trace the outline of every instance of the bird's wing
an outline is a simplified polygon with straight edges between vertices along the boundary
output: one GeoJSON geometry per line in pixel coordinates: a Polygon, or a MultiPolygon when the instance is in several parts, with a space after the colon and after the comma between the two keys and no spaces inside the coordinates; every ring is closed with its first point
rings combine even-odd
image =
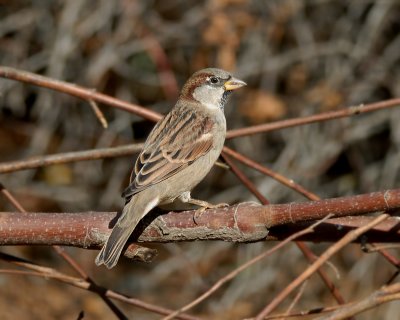
{"type": "Polygon", "coordinates": [[[174,175],[188,166],[197,159],[204,155],[212,148],[213,142],[213,138],[211,131],[214,124],[213,120],[209,117],[199,112],[189,106],[176,106],[171,112],[156,125],[150,134],[145,144],[144,148],[137,159],[134,170],[135,175],[131,175],[131,183],[127,189],[123,192],[122,196],[128,200],[135,194],[174,175]]]}

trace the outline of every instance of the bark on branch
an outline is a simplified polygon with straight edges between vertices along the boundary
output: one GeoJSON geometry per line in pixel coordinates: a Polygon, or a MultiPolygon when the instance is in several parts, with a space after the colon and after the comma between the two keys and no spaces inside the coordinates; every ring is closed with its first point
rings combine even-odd
{"type": "MultiPolygon", "coordinates": [[[[145,218],[135,231],[132,237],[132,241],[143,242],[162,242],[204,240],[219,240],[241,242],[247,242],[282,239],[304,227],[307,221],[318,220],[330,214],[337,218],[328,220],[317,227],[314,233],[305,236],[305,240],[318,241],[336,241],[350,230],[371,221],[369,216],[338,218],[347,216],[364,214],[374,212],[395,210],[400,208],[400,189],[394,189],[375,193],[325,200],[299,203],[268,205],[263,206],[253,203],[243,203],[225,208],[207,210],[198,217],[194,215],[194,211],[170,212],[162,215],[158,210],[145,218]]],[[[0,212],[0,245],[63,245],[87,248],[97,248],[104,243],[118,214],[114,212],[47,213],[28,213],[0,212]]],[[[366,233],[369,241],[380,242],[399,242],[399,221],[397,217],[393,217],[366,233]]],[[[146,259],[151,260],[152,256],[146,259]]]]}

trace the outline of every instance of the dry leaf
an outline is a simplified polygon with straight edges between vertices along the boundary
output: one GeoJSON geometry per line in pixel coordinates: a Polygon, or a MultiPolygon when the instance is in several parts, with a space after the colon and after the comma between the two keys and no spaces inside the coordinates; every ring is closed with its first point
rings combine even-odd
{"type": "Polygon", "coordinates": [[[307,93],[306,98],[312,103],[321,105],[320,110],[321,112],[328,111],[336,109],[342,103],[344,99],[343,94],[339,92],[330,86],[326,83],[320,83],[313,88],[307,93]]]}
{"type": "Polygon", "coordinates": [[[286,114],[287,110],[286,104],[278,97],[274,95],[267,93],[263,91],[258,91],[254,90],[249,92],[244,102],[240,107],[239,112],[245,117],[253,124],[258,124],[281,118],[286,114]]]}
{"type": "Polygon", "coordinates": [[[55,185],[67,185],[72,183],[72,171],[70,167],[66,165],[62,164],[56,164],[58,165],[54,165],[47,167],[46,166],[43,170],[43,178],[48,184],[55,185]]]}

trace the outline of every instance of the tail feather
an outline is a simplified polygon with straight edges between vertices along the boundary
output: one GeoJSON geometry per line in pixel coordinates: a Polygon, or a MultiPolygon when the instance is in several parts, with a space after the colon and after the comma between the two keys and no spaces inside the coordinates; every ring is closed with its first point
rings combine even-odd
{"type": "Polygon", "coordinates": [[[124,247],[134,228],[126,228],[116,225],[113,229],[111,234],[106,243],[101,250],[95,261],[96,265],[100,265],[103,263],[106,267],[110,269],[116,265],[124,247]]]}
{"type": "Polygon", "coordinates": [[[145,201],[140,201],[146,203],[138,203],[139,197],[133,197],[130,202],[125,205],[121,216],[114,227],[107,241],[96,258],[95,262],[97,266],[104,264],[109,270],[116,265],[124,247],[131,234],[139,222],[151,209],[155,207],[157,203],[152,204],[145,201]]]}

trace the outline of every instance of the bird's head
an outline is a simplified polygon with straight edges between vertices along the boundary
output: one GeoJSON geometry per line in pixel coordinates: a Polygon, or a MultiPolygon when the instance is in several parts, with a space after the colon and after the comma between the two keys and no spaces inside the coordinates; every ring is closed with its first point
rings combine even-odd
{"type": "Polygon", "coordinates": [[[190,77],[182,89],[181,98],[201,103],[203,105],[211,109],[215,108],[219,108],[223,109],[229,95],[233,91],[246,85],[246,83],[233,77],[229,72],[215,68],[207,68],[196,72],[190,77]]]}

